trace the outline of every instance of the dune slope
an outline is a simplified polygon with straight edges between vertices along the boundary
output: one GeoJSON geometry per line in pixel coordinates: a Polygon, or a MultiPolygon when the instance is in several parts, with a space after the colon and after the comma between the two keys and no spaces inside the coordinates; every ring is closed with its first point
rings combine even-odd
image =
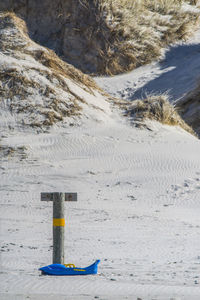
{"type": "Polygon", "coordinates": [[[107,99],[92,79],[75,68],[59,59],[54,52],[35,43],[28,37],[26,26],[22,20],[11,13],[2,13],[0,16],[0,108],[1,120],[7,119],[7,126],[30,126],[39,128],[51,125],[59,121],[65,121],[69,123],[76,123],[84,110],[84,117],[96,118],[100,120],[110,113],[110,107],[107,99]]]}

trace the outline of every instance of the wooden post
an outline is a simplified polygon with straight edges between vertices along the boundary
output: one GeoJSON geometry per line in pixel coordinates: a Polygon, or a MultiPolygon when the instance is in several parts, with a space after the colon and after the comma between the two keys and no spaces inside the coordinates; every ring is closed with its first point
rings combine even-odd
{"type": "Polygon", "coordinates": [[[54,193],[53,196],[53,263],[65,264],[64,263],[64,228],[65,224],[64,211],[64,205],[65,197],[64,193],[54,193]]]}
{"type": "Polygon", "coordinates": [[[64,209],[64,201],[77,201],[77,193],[60,193],[56,192],[54,193],[41,193],[41,201],[53,201],[53,263],[64,264],[64,228],[65,224],[64,209]]]}

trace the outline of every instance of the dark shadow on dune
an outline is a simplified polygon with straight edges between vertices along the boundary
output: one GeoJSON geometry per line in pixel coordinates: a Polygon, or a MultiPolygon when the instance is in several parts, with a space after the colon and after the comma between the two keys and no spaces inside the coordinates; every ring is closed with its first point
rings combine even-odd
{"type": "Polygon", "coordinates": [[[138,90],[128,99],[132,100],[140,98],[144,98],[146,94],[157,93],[163,93],[168,92],[171,100],[173,101],[181,97],[195,86],[196,81],[200,76],[200,44],[193,44],[189,45],[179,45],[171,47],[167,53],[164,60],[160,61],[161,70],[167,71],[157,78],[154,79],[138,90]]]}

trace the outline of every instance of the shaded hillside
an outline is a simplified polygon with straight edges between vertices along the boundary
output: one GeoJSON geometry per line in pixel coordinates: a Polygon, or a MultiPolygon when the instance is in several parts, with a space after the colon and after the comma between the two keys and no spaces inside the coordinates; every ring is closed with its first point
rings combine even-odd
{"type": "Polygon", "coordinates": [[[157,58],[161,55],[164,46],[179,39],[184,39],[191,31],[197,20],[200,12],[195,7],[196,1],[192,0],[170,0],[166,1],[154,0],[138,0],[134,1],[126,0],[57,0],[53,1],[49,0],[12,0],[5,0],[0,2],[0,10],[6,10],[13,11],[23,18],[26,22],[28,27],[30,37],[40,44],[48,47],[53,50],[63,59],[86,73],[93,74],[116,74],[131,70],[138,66],[149,62],[157,58]]]}
{"type": "Polygon", "coordinates": [[[93,118],[99,120],[105,116],[109,111],[109,104],[98,87],[92,79],[75,68],[59,59],[54,52],[36,44],[28,37],[25,23],[12,13],[2,13],[0,16],[0,107],[1,123],[4,118],[9,126],[22,125],[34,126],[38,127],[51,125],[59,121],[66,121],[72,124],[78,116],[83,115],[88,118],[93,118]]]}

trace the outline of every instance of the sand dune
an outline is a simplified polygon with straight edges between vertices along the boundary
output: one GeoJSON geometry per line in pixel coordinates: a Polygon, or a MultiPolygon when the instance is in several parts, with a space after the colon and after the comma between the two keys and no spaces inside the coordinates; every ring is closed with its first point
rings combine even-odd
{"type": "MultiPolygon", "coordinates": [[[[0,16],[6,26],[5,30],[0,28],[1,42],[8,43],[8,52],[2,47],[0,56],[1,74],[4,86],[0,113],[0,151],[1,155],[0,174],[0,199],[1,203],[0,232],[1,239],[0,258],[0,298],[6,300],[33,300],[54,299],[86,300],[97,299],[120,300],[124,299],[137,300],[199,300],[200,296],[200,246],[199,242],[200,228],[200,193],[200,142],[196,137],[178,127],[163,125],[154,121],[146,121],[146,128],[141,129],[134,127],[127,118],[122,118],[120,111],[109,102],[110,97],[97,87],[93,80],[60,60],[48,50],[37,45],[27,38],[22,21],[11,14],[0,16]],[[52,203],[40,202],[40,192],[78,192],[78,203],[68,202],[65,206],[66,223],[65,238],[65,261],[81,267],[87,266],[97,259],[101,259],[98,274],[94,276],[66,277],[41,276],[39,268],[52,262],[52,203]],[[68,106],[59,120],[60,109],[51,106],[53,97],[59,96],[62,86],[66,87],[57,104],[71,103],[77,107],[80,116],[71,115],[68,106]],[[26,97],[21,99],[18,87],[20,76],[29,84],[24,85],[26,97]],[[50,84],[49,75],[56,84],[55,93],[48,94],[42,87],[50,84]],[[19,48],[15,53],[12,48],[13,44],[6,37],[11,34],[19,48]],[[41,103],[48,112],[54,112],[53,116],[41,113],[41,103]],[[28,79],[39,84],[35,90],[30,87],[28,79]],[[10,91],[19,93],[11,102],[10,91]],[[33,123],[36,119],[40,122],[36,128],[33,123]],[[17,111],[24,106],[25,112],[17,111]],[[38,68],[30,71],[32,65],[38,68]],[[29,71],[23,73],[26,65],[29,71]],[[31,56],[34,51],[39,55],[31,56]],[[48,68],[44,64],[51,62],[48,68]],[[35,91],[41,91],[36,96],[35,91]],[[44,124],[45,120],[51,123],[44,124]]],[[[148,74],[156,72],[151,64],[148,74]]],[[[103,82],[110,85],[109,80],[103,82]]],[[[127,78],[124,82],[128,84],[127,78]]]]}
{"type": "Polygon", "coordinates": [[[25,299],[41,299],[59,294],[62,299],[92,299],[96,296],[100,299],[136,299],[140,297],[147,299],[168,299],[172,297],[184,299],[198,299],[200,294],[199,283],[199,248],[198,237],[200,233],[199,213],[200,167],[199,153],[200,147],[199,140],[180,129],[153,123],[148,124],[153,131],[141,130],[131,127],[124,121],[113,118],[112,122],[102,125],[88,121],[87,126],[78,128],[56,127],[47,133],[35,134],[26,133],[10,136],[3,140],[14,147],[22,144],[26,145],[28,158],[19,162],[16,156],[2,159],[1,168],[1,206],[3,214],[1,218],[1,236],[3,241],[1,248],[1,294],[3,299],[25,299]],[[51,229],[52,205],[40,202],[40,191],[64,191],[78,192],[78,203],[66,203],[66,221],[65,242],[66,262],[72,262],[79,266],[86,266],[96,259],[101,259],[98,276],[68,278],[40,277],[38,268],[52,262],[52,236],[51,229]]]}

